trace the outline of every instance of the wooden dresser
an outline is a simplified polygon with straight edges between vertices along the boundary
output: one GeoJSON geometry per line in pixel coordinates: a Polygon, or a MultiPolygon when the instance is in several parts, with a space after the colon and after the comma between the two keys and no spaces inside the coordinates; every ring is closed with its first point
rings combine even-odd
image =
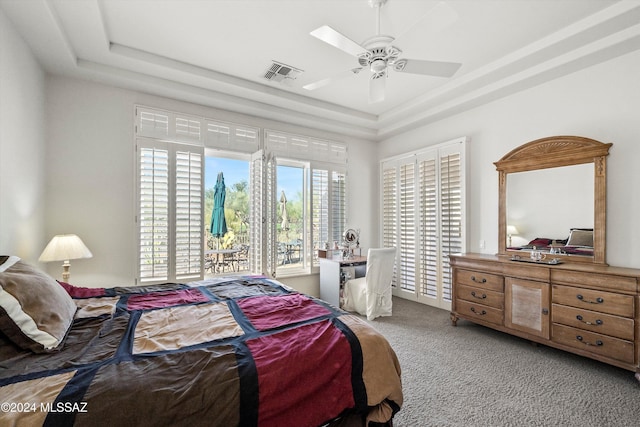
{"type": "Polygon", "coordinates": [[[640,381],[640,270],[583,263],[565,263],[554,265],[512,261],[509,257],[469,253],[450,255],[453,281],[451,318],[454,326],[460,318],[539,343],[591,358],[635,372],[640,381]]]}

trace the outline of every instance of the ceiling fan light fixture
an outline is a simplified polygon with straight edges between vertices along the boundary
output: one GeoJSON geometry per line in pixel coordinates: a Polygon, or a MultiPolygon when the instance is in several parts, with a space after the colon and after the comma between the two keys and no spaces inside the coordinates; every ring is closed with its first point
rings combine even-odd
{"type": "Polygon", "coordinates": [[[372,72],[377,74],[380,73],[386,69],[387,65],[387,64],[386,60],[382,59],[376,59],[371,62],[370,69],[372,72]]]}

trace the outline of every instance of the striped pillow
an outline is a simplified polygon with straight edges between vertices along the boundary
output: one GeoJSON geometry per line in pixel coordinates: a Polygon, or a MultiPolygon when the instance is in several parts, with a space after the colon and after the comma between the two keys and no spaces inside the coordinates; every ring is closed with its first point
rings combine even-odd
{"type": "Polygon", "coordinates": [[[15,256],[0,256],[0,330],[14,343],[20,347],[38,353],[56,350],[61,346],[72,323],[77,308],[71,297],[67,293],[53,278],[25,263],[15,256]]]}

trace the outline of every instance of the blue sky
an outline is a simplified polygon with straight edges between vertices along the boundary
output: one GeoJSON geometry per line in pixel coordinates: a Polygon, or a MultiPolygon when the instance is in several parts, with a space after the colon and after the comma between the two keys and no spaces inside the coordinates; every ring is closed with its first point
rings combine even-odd
{"type": "MultiPolygon", "coordinates": [[[[238,160],[207,156],[205,160],[205,190],[214,187],[219,172],[223,172],[226,186],[229,187],[242,180],[249,182],[249,162],[245,160],[238,160]]],[[[302,169],[278,166],[278,190],[276,198],[279,200],[281,191],[284,190],[288,200],[293,200],[298,192],[301,192],[302,186],[302,169]]]]}

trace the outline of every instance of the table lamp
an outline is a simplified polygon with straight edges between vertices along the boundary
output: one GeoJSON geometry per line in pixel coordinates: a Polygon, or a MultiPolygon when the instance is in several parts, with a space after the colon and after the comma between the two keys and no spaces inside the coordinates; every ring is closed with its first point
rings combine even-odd
{"type": "Polygon", "coordinates": [[[512,243],[512,235],[516,235],[519,233],[517,229],[514,225],[507,225],[508,243],[508,247],[511,247],[512,243]]]}
{"type": "Polygon", "coordinates": [[[57,235],[53,237],[39,257],[39,261],[44,262],[59,261],[63,261],[63,272],[62,277],[65,282],[70,278],[70,259],[92,258],[92,254],[90,251],[78,236],[74,234],[67,234],[65,235],[57,235]]]}

